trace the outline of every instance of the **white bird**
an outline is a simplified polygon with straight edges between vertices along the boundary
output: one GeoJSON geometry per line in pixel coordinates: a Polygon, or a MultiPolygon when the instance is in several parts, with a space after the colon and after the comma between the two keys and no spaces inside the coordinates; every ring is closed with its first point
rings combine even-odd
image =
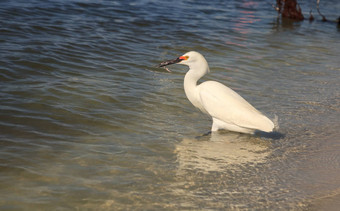
{"type": "Polygon", "coordinates": [[[161,63],[158,67],[164,67],[171,64],[180,64],[189,66],[189,70],[184,77],[184,88],[186,96],[192,104],[203,112],[211,116],[213,121],[211,129],[212,132],[221,129],[243,133],[253,134],[256,131],[272,132],[274,127],[274,123],[246,101],[246,100],[234,91],[221,83],[214,81],[207,81],[197,85],[199,79],[209,72],[209,67],[205,58],[200,53],[193,51],[191,51],[173,60],[169,60],[161,63]]]}

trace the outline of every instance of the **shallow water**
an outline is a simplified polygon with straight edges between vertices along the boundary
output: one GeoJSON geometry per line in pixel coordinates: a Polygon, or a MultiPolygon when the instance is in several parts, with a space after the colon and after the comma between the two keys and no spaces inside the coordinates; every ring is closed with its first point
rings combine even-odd
{"type": "MultiPolygon", "coordinates": [[[[276,13],[268,2],[238,1],[146,1],[59,1],[1,1],[0,6],[0,209],[111,209],[120,210],[137,209],[150,210],[169,209],[227,209],[294,210],[319,209],[326,202],[340,200],[340,156],[339,109],[340,101],[339,30],[335,23],[318,21],[296,23],[278,20],[276,13]],[[209,62],[211,73],[202,80],[217,80],[232,88],[272,119],[278,117],[280,137],[272,138],[237,134],[224,131],[201,137],[211,128],[211,120],[195,109],[185,97],[182,84],[186,66],[170,66],[172,74],[154,66],[162,61],[174,58],[190,50],[200,51],[209,62]]],[[[320,7],[328,19],[335,20],[340,9],[339,1],[324,1],[320,7]]],[[[301,6],[307,18],[310,4],[302,2],[301,6]]]]}

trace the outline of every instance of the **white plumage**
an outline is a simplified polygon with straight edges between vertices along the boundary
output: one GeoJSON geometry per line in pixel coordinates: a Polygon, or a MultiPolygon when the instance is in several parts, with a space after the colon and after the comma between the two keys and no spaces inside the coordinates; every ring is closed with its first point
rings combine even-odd
{"type": "Polygon", "coordinates": [[[189,70],[186,74],[184,80],[184,89],[187,97],[192,104],[203,112],[211,116],[213,121],[211,131],[216,131],[220,129],[224,129],[232,131],[251,134],[258,130],[266,132],[272,132],[274,127],[273,122],[251,105],[243,98],[233,90],[218,82],[212,81],[207,81],[197,85],[199,79],[209,72],[209,67],[207,62],[203,56],[197,52],[191,51],[174,60],[164,62],[159,66],[164,66],[176,63],[189,66],[189,70]]]}

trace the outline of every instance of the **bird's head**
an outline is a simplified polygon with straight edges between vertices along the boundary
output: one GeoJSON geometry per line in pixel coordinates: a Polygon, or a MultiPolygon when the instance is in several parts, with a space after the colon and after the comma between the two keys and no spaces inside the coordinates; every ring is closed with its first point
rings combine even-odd
{"type": "Polygon", "coordinates": [[[172,60],[168,60],[163,62],[158,65],[158,67],[164,67],[173,64],[180,64],[189,66],[191,69],[191,67],[200,66],[207,66],[209,72],[209,69],[206,61],[205,58],[199,53],[194,51],[190,51],[181,56],[177,58],[172,60]]]}

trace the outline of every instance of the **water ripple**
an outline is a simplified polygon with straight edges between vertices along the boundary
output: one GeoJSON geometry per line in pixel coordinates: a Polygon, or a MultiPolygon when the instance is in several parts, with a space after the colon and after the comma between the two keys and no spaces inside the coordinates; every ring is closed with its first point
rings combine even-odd
{"type": "MultiPolygon", "coordinates": [[[[275,11],[265,2],[212,1],[99,1],[34,1],[1,1],[0,6],[0,181],[0,208],[9,209],[96,209],[208,209],[303,209],[315,199],[319,199],[334,193],[338,195],[340,160],[337,148],[339,133],[334,125],[339,125],[339,102],[338,30],[334,24],[319,22],[283,23],[277,20],[275,11]],[[183,78],[187,67],[171,65],[172,74],[155,67],[161,61],[177,57],[189,50],[195,50],[204,54],[210,65],[211,72],[203,80],[216,80],[229,86],[270,117],[279,116],[280,132],[284,134],[284,138],[272,140],[264,137],[250,136],[224,132],[195,139],[210,129],[211,119],[197,111],[186,98],[183,88],[183,78]]],[[[329,1],[323,10],[333,17],[339,2],[329,1]]]]}

